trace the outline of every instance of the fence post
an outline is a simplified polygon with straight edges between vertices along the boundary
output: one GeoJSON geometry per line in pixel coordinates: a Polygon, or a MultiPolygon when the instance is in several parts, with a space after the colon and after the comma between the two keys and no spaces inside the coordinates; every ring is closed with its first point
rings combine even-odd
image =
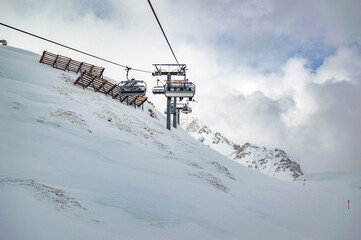
{"type": "Polygon", "coordinates": [[[79,73],[80,70],[81,72],[81,68],[83,64],[83,62],[80,63],[82,64],[80,64],[78,69],[76,73],[79,73]]]}
{"type": "Polygon", "coordinates": [[[65,72],[68,68],[68,73],[69,71],[69,65],[72,59],[69,59],[69,60],[64,70],[65,72]]]}
{"type": "Polygon", "coordinates": [[[90,74],[92,74],[92,72],[94,65],[92,65],[89,71],[90,74]]]}
{"type": "Polygon", "coordinates": [[[44,50],[40,60],[39,62],[42,63],[42,61],[46,53],[46,51],[44,50]]]}
{"type": "Polygon", "coordinates": [[[54,62],[52,66],[55,68],[57,68],[57,60],[59,56],[60,55],[57,55],[54,62]]]}

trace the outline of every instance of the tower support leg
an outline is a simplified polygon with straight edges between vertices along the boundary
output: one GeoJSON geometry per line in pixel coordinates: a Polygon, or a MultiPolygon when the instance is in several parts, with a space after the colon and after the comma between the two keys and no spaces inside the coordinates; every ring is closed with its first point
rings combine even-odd
{"type": "Polygon", "coordinates": [[[177,113],[177,122],[179,126],[180,124],[180,110],[178,110],[177,113]]]}
{"type": "Polygon", "coordinates": [[[176,128],[177,128],[177,112],[176,108],[177,104],[177,99],[178,98],[174,97],[173,104],[173,127],[176,128]]]}
{"type": "Polygon", "coordinates": [[[171,97],[167,97],[167,129],[170,130],[171,130],[171,118],[170,120],[171,116],[171,97]]]}

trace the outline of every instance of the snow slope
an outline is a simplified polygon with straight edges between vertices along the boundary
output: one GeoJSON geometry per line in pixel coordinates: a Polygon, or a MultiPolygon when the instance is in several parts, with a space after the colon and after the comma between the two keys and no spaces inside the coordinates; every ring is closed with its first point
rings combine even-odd
{"type": "Polygon", "coordinates": [[[305,176],[307,181],[283,182],[251,170],[225,157],[191,137],[182,129],[166,130],[164,118],[151,106],[147,105],[144,111],[125,106],[102,94],[80,88],[71,84],[77,76],[38,63],[40,56],[20,49],[0,45],[0,239],[205,239],[359,239],[361,216],[361,173],[333,173],[305,176]],[[148,108],[156,113],[160,120],[150,117],[148,108]],[[351,209],[347,211],[347,199],[351,204],[351,209]]]}

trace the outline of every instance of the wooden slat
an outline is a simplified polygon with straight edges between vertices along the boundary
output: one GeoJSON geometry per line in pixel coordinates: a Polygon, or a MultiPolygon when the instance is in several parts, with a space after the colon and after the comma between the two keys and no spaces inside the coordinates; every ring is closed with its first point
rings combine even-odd
{"type": "Polygon", "coordinates": [[[78,73],[78,69],[80,68],[81,62],[75,60],[71,60],[69,64],[68,70],[71,72],[78,73]]]}
{"type": "Polygon", "coordinates": [[[147,97],[140,97],[137,99],[137,103],[136,103],[138,107],[139,107],[144,104],[144,101],[145,103],[147,101],[147,97]]]}
{"type": "Polygon", "coordinates": [[[70,60],[71,60],[70,58],[59,55],[58,55],[56,59],[55,64],[52,66],[58,69],[65,70],[66,70],[66,69],[68,65],[70,60]]]}
{"type": "Polygon", "coordinates": [[[99,77],[95,77],[95,78],[92,84],[94,90],[97,91],[97,89],[101,89],[100,88],[104,83],[105,81],[106,83],[106,80],[99,77]]]}
{"type": "Polygon", "coordinates": [[[96,76],[100,76],[100,78],[103,74],[104,68],[95,66],[92,68],[92,70],[91,74],[96,76]]]}
{"type": "Polygon", "coordinates": [[[116,85],[111,86],[107,91],[105,91],[106,96],[107,95],[110,94],[112,97],[114,88],[116,88],[116,85]]]}
{"type": "Polygon", "coordinates": [[[44,64],[51,65],[53,65],[56,59],[57,55],[54,54],[46,51],[43,51],[43,55],[41,57],[40,62],[44,64]]]}
{"type": "Polygon", "coordinates": [[[103,79],[103,81],[98,88],[95,89],[96,93],[98,91],[100,91],[104,93],[106,92],[99,90],[103,88],[104,90],[104,86],[108,83],[106,82],[109,82],[103,79]]]}
{"type": "Polygon", "coordinates": [[[93,65],[83,62],[81,66],[80,71],[81,73],[85,72],[87,73],[91,73],[91,69],[93,65]]]}
{"type": "Polygon", "coordinates": [[[133,96],[133,100],[128,104],[132,105],[134,102],[135,104],[135,102],[139,97],[139,95],[133,95],[132,98],[133,96]]]}

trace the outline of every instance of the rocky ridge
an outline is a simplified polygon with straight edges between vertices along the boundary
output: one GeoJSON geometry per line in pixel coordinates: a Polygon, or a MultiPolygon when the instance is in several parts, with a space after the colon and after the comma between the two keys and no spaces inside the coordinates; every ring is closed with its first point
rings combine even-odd
{"type": "Polygon", "coordinates": [[[254,146],[249,143],[245,143],[242,147],[227,138],[218,132],[214,132],[197,118],[193,118],[188,125],[185,121],[182,121],[181,125],[191,136],[231,159],[239,163],[262,173],[284,180],[294,180],[303,174],[300,165],[296,162],[291,160],[283,150],[279,149],[274,149],[270,150],[264,147],[254,146]]]}

